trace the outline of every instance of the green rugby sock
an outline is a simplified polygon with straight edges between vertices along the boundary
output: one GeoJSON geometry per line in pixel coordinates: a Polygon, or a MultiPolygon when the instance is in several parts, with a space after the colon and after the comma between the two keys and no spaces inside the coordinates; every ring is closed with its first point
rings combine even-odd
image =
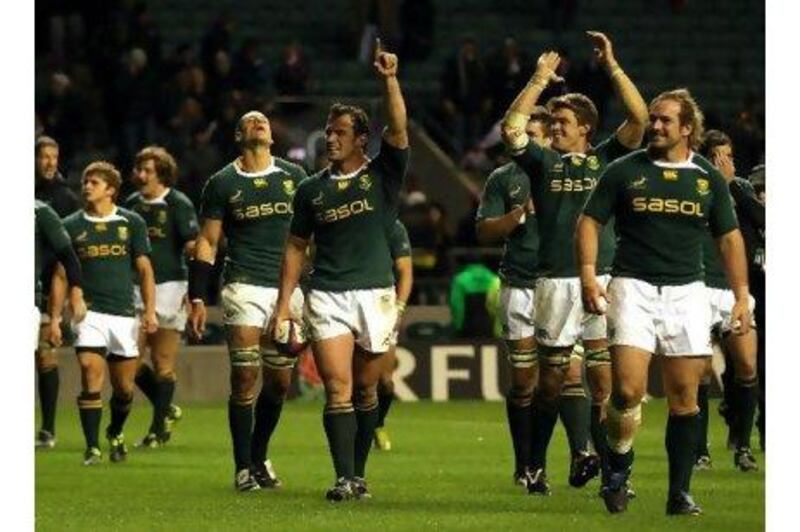
{"type": "Polygon", "coordinates": [[[59,373],[58,366],[53,366],[42,370],[38,370],[38,386],[39,396],[42,418],[42,424],[41,429],[55,436],[55,428],[56,410],[59,387],[59,373]]]}
{"type": "Polygon", "coordinates": [[[150,429],[150,433],[159,434],[164,433],[165,427],[165,423],[174,394],[175,384],[175,380],[157,379],[154,387],[153,408],[153,416],[150,429]]]}
{"type": "Polygon", "coordinates": [[[360,477],[364,478],[366,465],[369,453],[372,446],[372,441],[375,429],[378,425],[379,413],[378,403],[376,403],[365,410],[356,408],[355,413],[357,428],[355,439],[354,454],[354,475],[360,477]]]}
{"type": "Polygon", "coordinates": [[[521,406],[513,399],[510,393],[506,400],[506,410],[509,428],[511,436],[515,459],[515,473],[521,473],[528,464],[530,460],[531,446],[531,429],[532,419],[530,398],[527,398],[528,404],[521,406]]]}
{"type": "Polygon", "coordinates": [[[251,466],[251,438],[253,423],[253,407],[252,402],[241,404],[237,402],[231,397],[228,403],[228,413],[229,427],[232,439],[234,459],[236,472],[251,466]]]}
{"type": "Polygon", "coordinates": [[[383,427],[390,408],[394,399],[394,395],[393,391],[388,392],[379,390],[378,395],[378,404],[379,414],[377,427],[383,427]]]}
{"type": "Polygon", "coordinates": [[[253,430],[251,455],[253,464],[262,464],[267,459],[268,448],[269,442],[280,418],[283,406],[283,401],[274,402],[270,396],[262,390],[256,403],[255,412],[255,424],[253,430]]]}
{"type": "Polygon", "coordinates": [[[357,426],[356,416],[351,403],[332,408],[326,407],[323,416],[323,423],[337,478],[350,478],[354,477],[355,445],[357,426]]]}
{"type": "Polygon", "coordinates": [[[756,407],[758,403],[758,381],[756,377],[750,380],[736,382],[735,391],[737,405],[736,428],[737,448],[749,448],[756,407]]]}
{"type": "Polygon", "coordinates": [[[609,449],[608,445],[606,424],[602,420],[602,405],[598,404],[592,404],[590,415],[590,430],[593,444],[596,452],[601,460],[604,479],[608,468],[608,455],[609,449]]]}
{"type": "Polygon", "coordinates": [[[565,386],[560,397],[558,408],[560,417],[566,431],[572,456],[582,452],[586,452],[588,448],[590,421],[590,402],[586,395],[581,383],[565,386]]]}
{"type": "Polygon", "coordinates": [[[690,415],[669,415],[665,438],[665,444],[668,456],[669,468],[669,493],[671,497],[677,495],[681,492],[689,493],[691,477],[695,460],[695,452],[697,444],[699,414],[690,415]]]}
{"type": "Polygon", "coordinates": [[[531,462],[530,464],[532,471],[541,468],[546,470],[546,458],[547,452],[554,428],[558,418],[558,403],[546,403],[539,399],[535,398],[532,410],[531,435],[531,462]]]}
{"type": "Polygon", "coordinates": [[[155,403],[156,397],[156,377],[152,368],[148,365],[143,363],[138,369],[135,378],[135,382],[151,403],[155,403]]]}
{"type": "Polygon", "coordinates": [[[132,396],[125,397],[121,396],[113,395],[110,401],[111,421],[107,430],[107,436],[117,436],[122,433],[123,426],[130,412],[132,401],[132,396]]]}
{"type": "Polygon", "coordinates": [[[708,397],[710,384],[700,384],[698,390],[698,405],[700,409],[698,416],[698,436],[695,454],[695,458],[709,455],[708,442],[708,425],[709,421],[708,408],[709,408],[708,397]]]}
{"type": "Polygon", "coordinates": [[[87,448],[99,448],[99,431],[102,415],[102,402],[100,392],[83,392],[78,397],[79,414],[83,433],[86,441],[87,448]]]}

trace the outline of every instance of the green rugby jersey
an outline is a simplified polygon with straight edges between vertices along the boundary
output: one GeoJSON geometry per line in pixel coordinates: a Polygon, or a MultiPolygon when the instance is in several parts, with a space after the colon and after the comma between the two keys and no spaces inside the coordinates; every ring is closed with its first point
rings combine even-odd
{"type": "Polygon", "coordinates": [[[70,238],[58,214],[47,204],[39,200],[35,200],[35,303],[37,307],[41,307],[42,301],[42,286],[41,277],[45,264],[45,253],[49,251],[52,255],[59,253],[72,245],[70,238]]]}
{"type": "Polygon", "coordinates": [[[131,195],[126,201],[124,206],[140,215],[145,221],[151,246],[151,260],[155,274],[156,284],[172,281],[187,280],[187,270],[185,254],[185,246],[187,242],[195,239],[198,233],[198,224],[194,206],[186,195],[177,190],[168,188],[161,197],[148,200],[138,192],[131,195]]]}
{"type": "Polygon", "coordinates": [[[397,218],[400,191],[407,167],[409,149],[398,149],[383,141],[378,156],[356,171],[346,176],[332,176],[329,167],[300,184],[294,200],[294,213],[290,233],[306,240],[313,235],[316,249],[309,281],[309,288],[330,291],[340,291],[389,287],[394,284],[393,263],[389,243],[391,232],[397,218]]]}
{"type": "MultiPolygon", "coordinates": [[[[609,163],[631,151],[623,145],[613,135],[584,154],[574,153],[561,153],[551,149],[542,147],[531,141],[521,153],[513,157],[530,179],[531,193],[535,207],[540,239],[537,275],[545,277],[577,277],[579,273],[574,250],[574,235],[577,219],[599,177],[609,163]]],[[[615,242],[613,226],[609,223],[601,236],[597,268],[598,274],[609,273],[613,259],[615,242]]]]}
{"type": "Polygon", "coordinates": [[[723,178],[708,160],[694,153],[686,162],[670,163],[651,160],[646,150],[639,150],[611,164],[600,179],[583,212],[604,224],[614,215],[619,242],[614,262],[613,275],[640,279],[655,285],[679,285],[703,280],[703,241],[710,230],[711,235],[716,238],[738,227],[729,191],[723,178]]]}
{"type": "Polygon", "coordinates": [[[716,242],[709,232],[703,240],[702,245],[703,255],[704,281],[706,285],[712,288],[725,289],[730,289],[716,242]]]}
{"type": "Polygon", "coordinates": [[[224,234],[227,239],[227,252],[223,276],[225,284],[236,282],[265,287],[277,287],[283,250],[293,210],[292,202],[299,185],[307,176],[301,167],[273,155],[273,163],[266,169],[257,173],[246,173],[233,161],[210,178],[203,189],[200,213],[202,219],[222,220],[224,234]]]}
{"type": "Polygon", "coordinates": [[[411,248],[407,230],[400,220],[396,220],[391,232],[389,245],[390,247],[390,253],[393,260],[403,257],[411,257],[411,248]]]}
{"type": "Polygon", "coordinates": [[[102,313],[130,317],[134,316],[134,262],[137,257],[151,253],[147,233],[147,227],[143,219],[136,213],[116,205],[112,213],[102,218],[90,216],[83,210],[77,211],[64,219],[64,225],[71,238],[82,267],[84,296],[89,310],[102,313]]]}
{"type": "MultiPolygon", "coordinates": [[[[522,288],[534,288],[538,263],[539,238],[536,214],[526,214],[525,223],[517,226],[507,238],[498,274],[506,285],[522,288]]],[[[476,216],[476,221],[503,216],[517,206],[524,205],[530,197],[530,181],[517,163],[511,162],[494,170],[487,179],[476,216]]]]}

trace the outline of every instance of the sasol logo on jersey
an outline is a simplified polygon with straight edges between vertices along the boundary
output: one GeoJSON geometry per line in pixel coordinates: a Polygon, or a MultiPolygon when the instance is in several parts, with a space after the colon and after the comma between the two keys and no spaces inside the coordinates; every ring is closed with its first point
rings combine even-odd
{"type": "Polygon", "coordinates": [[[79,247],[78,251],[81,258],[103,258],[113,256],[123,256],[127,254],[127,246],[124,244],[103,244],[99,245],[88,245],[84,247],[79,247]]]}
{"type": "Polygon", "coordinates": [[[268,216],[277,215],[293,214],[291,203],[285,202],[271,202],[258,205],[252,205],[241,208],[233,209],[233,217],[238,220],[251,219],[268,216]]]}
{"type": "Polygon", "coordinates": [[[317,213],[316,216],[319,221],[323,223],[329,223],[345,219],[365,212],[374,211],[374,207],[370,204],[369,199],[365,198],[341,205],[335,208],[331,208],[317,213]]]}
{"type": "Polygon", "coordinates": [[[567,178],[550,180],[550,188],[551,192],[577,192],[593,190],[597,183],[597,178],[585,177],[583,178],[575,179],[567,178]]]}
{"type": "Polygon", "coordinates": [[[632,200],[633,212],[650,212],[655,213],[678,214],[692,216],[703,217],[702,206],[700,202],[686,200],[666,199],[654,197],[650,198],[644,197],[637,197],[632,200]]]}
{"type": "Polygon", "coordinates": [[[166,238],[166,232],[161,227],[151,226],[148,229],[148,236],[151,238],[166,238]]]}

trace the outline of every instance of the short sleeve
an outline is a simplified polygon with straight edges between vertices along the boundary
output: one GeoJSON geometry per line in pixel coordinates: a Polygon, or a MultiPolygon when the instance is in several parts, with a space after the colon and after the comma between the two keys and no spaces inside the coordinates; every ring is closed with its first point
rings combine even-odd
{"type": "Polygon", "coordinates": [[[58,215],[50,206],[45,205],[36,210],[36,220],[38,225],[48,244],[55,252],[59,252],[71,247],[71,239],[58,215]]]}
{"type": "Polygon", "coordinates": [[[313,207],[308,197],[311,189],[311,182],[307,180],[300,184],[294,196],[292,204],[293,208],[293,214],[290,226],[290,234],[306,240],[310,238],[314,231],[314,216],[313,207]]]}
{"type": "Polygon", "coordinates": [[[175,217],[175,227],[180,238],[184,242],[192,240],[196,238],[199,232],[199,228],[197,216],[193,205],[188,198],[182,197],[176,202],[175,217]]]}
{"type": "Polygon", "coordinates": [[[151,253],[151,249],[147,231],[146,223],[142,217],[135,213],[131,213],[129,220],[129,224],[131,233],[130,238],[131,252],[132,258],[137,258],[142,255],[148,255],[151,253]]]}
{"type": "Polygon", "coordinates": [[[494,218],[505,214],[505,204],[503,192],[498,173],[492,173],[487,180],[482,194],[476,216],[477,221],[483,220],[487,218],[494,218]]]}
{"type": "Polygon", "coordinates": [[[370,161],[369,166],[370,172],[374,171],[381,177],[381,184],[386,198],[390,204],[394,204],[398,201],[398,197],[406,174],[409,157],[409,148],[401,149],[394,147],[383,139],[381,143],[380,151],[376,157],[370,161]]]}
{"type": "Polygon", "coordinates": [[[621,157],[630,153],[635,150],[624,146],[617,138],[615,133],[594,147],[594,151],[608,164],[621,157]]]}
{"type": "Polygon", "coordinates": [[[610,165],[600,177],[596,186],[590,195],[584,208],[583,213],[604,225],[614,216],[619,195],[618,188],[623,175],[619,170],[619,165],[610,165]]]}
{"type": "Polygon", "coordinates": [[[390,244],[390,252],[393,260],[403,257],[411,257],[411,247],[407,231],[403,224],[398,221],[395,223],[390,244]]]}
{"type": "Polygon", "coordinates": [[[534,179],[541,178],[544,174],[544,169],[546,157],[546,150],[533,141],[529,141],[525,148],[518,154],[512,155],[512,159],[518,164],[529,178],[534,179]]]}
{"type": "Polygon", "coordinates": [[[716,170],[712,170],[710,178],[713,196],[708,221],[712,236],[716,238],[738,228],[738,222],[733,206],[732,198],[727,185],[723,177],[716,170]]]}
{"type": "Polygon", "coordinates": [[[225,202],[221,195],[220,186],[220,180],[212,176],[206,183],[201,194],[200,217],[206,219],[223,220],[225,212],[225,202]]]}

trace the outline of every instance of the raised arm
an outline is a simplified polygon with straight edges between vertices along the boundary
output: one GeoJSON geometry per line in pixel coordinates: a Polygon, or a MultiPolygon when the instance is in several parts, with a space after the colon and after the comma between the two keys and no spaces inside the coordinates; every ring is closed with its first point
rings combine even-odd
{"type": "Polygon", "coordinates": [[[408,147],[407,114],[404,100],[397,76],[398,70],[398,59],[396,55],[383,51],[380,39],[376,39],[375,45],[374,66],[376,71],[383,81],[383,99],[386,128],[383,133],[383,138],[392,146],[399,149],[404,149],[408,147]]]}
{"type": "Polygon", "coordinates": [[[593,43],[595,54],[611,80],[616,94],[623,106],[626,114],[626,119],[617,130],[616,135],[617,140],[624,146],[630,149],[636,149],[641,145],[648,119],[648,111],[647,106],[637,88],[621,68],[614,55],[612,43],[604,33],[593,31],[586,31],[593,43]]]}
{"type": "Polygon", "coordinates": [[[735,229],[716,238],[726,276],[735,297],[735,303],[731,313],[731,323],[736,334],[743,335],[749,331],[751,320],[749,305],[749,294],[747,262],[743,238],[739,229],[735,229]]]}
{"type": "Polygon", "coordinates": [[[559,55],[555,52],[550,51],[542,54],[538,59],[536,70],[526,85],[511,104],[505,115],[501,124],[501,132],[504,143],[512,152],[517,152],[526,146],[529,141],[525,128],[541,94],[551,81],[563,81],[556,73],[560,60],[559,55]]]}

